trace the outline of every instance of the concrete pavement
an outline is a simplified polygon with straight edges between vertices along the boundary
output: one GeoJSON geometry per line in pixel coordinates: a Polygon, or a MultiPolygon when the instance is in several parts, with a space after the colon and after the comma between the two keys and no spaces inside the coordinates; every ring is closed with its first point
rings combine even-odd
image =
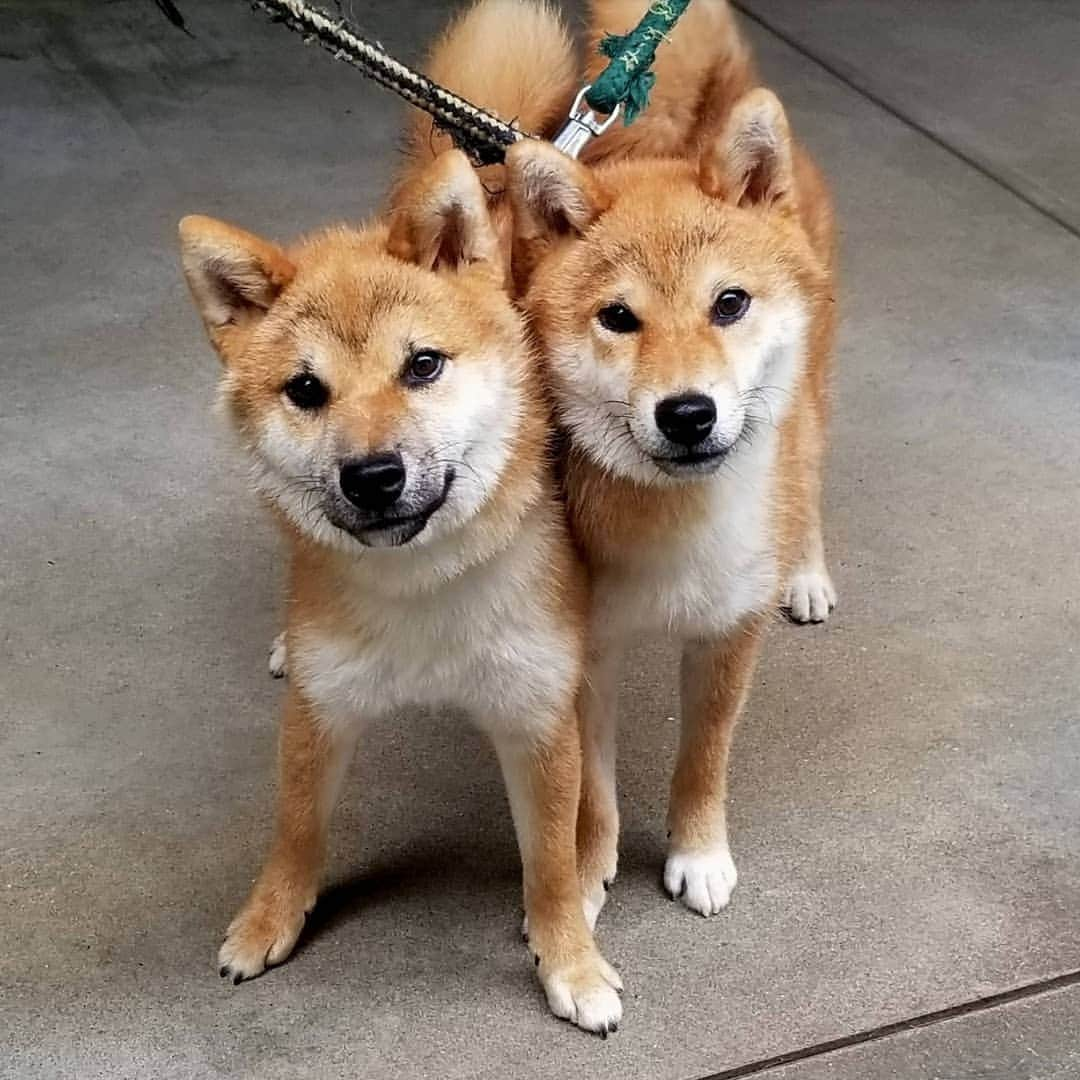
{"type": "MultiPolygon", "coordinates": [[[[942,5],[922,39],[909,28],[900,48],[879,26],[913,5],[829,1],[816,22],[779,0],[749,3],[789,40],[749,23],[762,66],[837,188],[845,281],[827,526],[842,604],[826,628],[774,626],[734,758],[732,827],[741,882],[729,912],[705,922],[660,893],[667,780],[676,737],[675,665],[664,645],[642,649],[625,671],[621,773],[625,833],[620,877],[600,925],[601,943],[628,983],[625,1024],[606,1044],[549,1019],[518,936],[518,866],[494,759],[478,736],[443,716],[397,717],[378,724],[361,753],[336,823],[330,885],[293,960],[239,989],[218,981],[212,957],[256,870],[269,833],[277,685],[265,673],[266,650],[277,625],[281,556],[271,523],[245,487],[243,465],[211,410],[217,368],[179,278],[174,227],[182,213],[201,210],[282,238],[327,221],[372,213],[390,177],[401,109],[387,94],[234,3],[182,0],[194,39],[170,29],[147,0],[0,2],[0,327],[0,641],[0,1075],[15,1077],[642,1077],[687,1080],[744,1069],[796,1050],[811,1056],[770,1074],[788,1080],[969,1077],[1045,1080],[1078,1077],[1075,988],[1042,994],[843,1051],[817,1053],[823,1043],[1080,970],[1080,730],[1078,719],[1080,388],[1080,240],[1016,194],[995,146],[1038,141],[1043,104],[1056,109],[1080,13],[1057,3],[1052,34],[1035,21],[1047,72],[1028,71],[1023,91],[995,74],[1016,35],[1009,4],[942,5]],[[904,120],[917,79],[904,56],[979,83],[982,105],[939,103],[935,141],[904,120]],[[866,72],[885,108],[820,66],[825,34],[829,56],[866,72]],[[971,136],[961,157],[949,149],[962,116],[971,136]]],[[[448,3],[366,4],[360,23],[406,58],[443,22],[448,3]]],[[[1039,175],[1068,223],[1080,150],[1061,143],[1039,175]]]]}

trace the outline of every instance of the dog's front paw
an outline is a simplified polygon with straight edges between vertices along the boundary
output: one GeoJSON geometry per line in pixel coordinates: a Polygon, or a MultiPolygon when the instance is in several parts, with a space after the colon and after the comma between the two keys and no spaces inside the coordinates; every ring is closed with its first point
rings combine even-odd
{"type": "Polygon", "coordinates": [[[671,897],[681,899],[685,906],[706,917],[717,914],[727,906],[737,881],[737,872],[728,847],[724,845],[701,851],[672,851],[669,855],[664,870],[664,886],[671,897]]]}
{"type": "Polygon", "coordinates": [[[270,674],[274,678],[283,678],[287,673],[287,656],[286,635],[283,631],[274,638],[271,646],[268,665],[270,674]]]}
{"type": "Polygon", "coordinates": [[[786,590],[783,605],[792,621],[803,624],[808,623],[819,623],[825,621],[837,603],[837,593],[829,575],[824,566],[800,568],[793,573],[786,590]]]}
{"type": "Polygon", "coordinates": [[[541,955],[539,959],[539,976],[552,1012],[558,1017],[605,1038],[617,1029],[622,1015],[622,983],[617,971],[593,948],[586,957],[576,962],[560,966],[546,964],[541,955]]]}
{"type": "Polygon", "coordinates": [[[219,974],[223,977],[230,977],[235,984],[258,975],[268,968],[284,961],[292,951],[304,925],[307,914],[314,905],[314,898],[308,902],[270,889],[261,890],[257,887],[250,899],[230,925],[218,954],[219,974]]]}

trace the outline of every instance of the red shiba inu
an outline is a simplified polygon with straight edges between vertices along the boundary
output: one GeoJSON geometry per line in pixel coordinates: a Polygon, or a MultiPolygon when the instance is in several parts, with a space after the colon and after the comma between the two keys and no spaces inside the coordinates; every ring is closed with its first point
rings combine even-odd
{"type": "MultiPolygon", "coordinates": [[[[793,143],[783,109],[774,94],[758,87],[726,2],[697,0],[659,52],[653,102],[636,124],[601,135],[578,163],[538,140],[518,142],[508,154],[510,192],[515,218],[515,273],[549,370],[559,419],[571,438],[567,477],[571,524],[584,549],[594,589],[583,713],[585,771],[579,827],[579,858],[590,919],[594,922],[616,870],[618,820],[614,774],[616,664],[626,642],[641,633],[668,632],[682,642],[682,738],[671,793],[665,887],[706,917],[724,908],[736,881],[725,819],[726,768],[732,729],[747,696],[765,621],[780,603],[799,621],[822,621],[835,601],[821,538],[819,504],[828,372],[834,325],[832,213],[823,181],[805,153],[793,143]]],[[[628,30],[641,15],[641,2],[594,3],[593,32],[628,30]]]]}
{"type": "MultiPolygon", "coordinates": [[[[598,952],[586,923],[574,860],[581,756],[575,702],[583,664],[588,591],[549,472],[547,406],[523,321],[505,293],[506,259],[484,189],[466,158],[457,151],[426,157],[418,148],[386,224],[323,231],[285,249],[207,217],[186,217],[180,227],[184,271],[211,341],[224,363],[222,399],[251,457],[255,485],[277,511],[292,548],[286,637],[290,678],[281,729],[278,823],[272,850],[246,903],[230,926],[219,956],[220,973],[240,982],[287,958],[317,897],[330,815],[366,717],[409,705],[463,706],[490,736],[503,771],[523,862],[525,905],[538,974],[553,1012],[593,1032],[614,1031],[621,1014],[619,977],[598,952]]],[[[435,65],[453,63],[479,81],[474,96],[540,130],[561,111],[573,89],[571,50],[561,24],[543,7],[514,4],[515,22],[505,19],[506,0],[491,0],[459,20],[436,52],[435,65]]]]}

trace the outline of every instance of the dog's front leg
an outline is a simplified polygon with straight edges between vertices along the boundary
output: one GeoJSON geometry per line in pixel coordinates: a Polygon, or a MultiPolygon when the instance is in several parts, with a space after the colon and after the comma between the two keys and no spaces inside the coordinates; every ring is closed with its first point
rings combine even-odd
{"type": "Polygon", "coordinates": [[[748,693],[759,649],[764,619],[753,615],[720,641],[692,641],[684,646],[681,674],[682,722],[679,752],[672,786],[669,816],[670,847],[664,874],[665,889],[689,908],[707,917],[725,908],[738,878],[728,845],[726,818],[727,767],[733,730],[748,693]]]}
{"type": "Polygon", "coordinates": [[[276,833],[271,852],[243,908],[231,923],[219,953],[220,974],[238,982],[257,975],[286,958],[293,949],[308,914],[314,906],[322,874],[330,818],[355,747],[357,731],[356,725],[321,722],[312,706],[295,686],[289,687],[280,733],[278,811],[276,833]]]}
{"type": "Polygon", "coordinates": [[[497,733],[493,737],[505,780],[523,865],[525,911],[529,926],[529,941],[550,1008],[558,1016],[604,1036],[615,1029],[621,1016],[621,980],[597,949],[585,920],[576,865],[575,836],[580,780],[581,756],[578,728],[572,710],[535,735],[497,733]]]}

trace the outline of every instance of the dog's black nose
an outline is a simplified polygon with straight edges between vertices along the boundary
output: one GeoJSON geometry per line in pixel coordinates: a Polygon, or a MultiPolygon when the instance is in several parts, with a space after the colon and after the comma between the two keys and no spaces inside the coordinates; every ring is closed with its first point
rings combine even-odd
{"type": "Polygon", "coordinates": [[[670,441],[686,446],[692,446],[704,440],[713,429],[717,416],[715,404],[712,398],[702,394],[684,394],[663,399],[655,407],[655,417],[658,428],[670,441]]]}
{"type": "Polygon", "coordinates": [[[392,452],[377,454],[348,462],[341,466],[339,479],[342,492],[351,503],[361,510],[378,512],[388,509],[399,499],[405,486],[406,472],[400,453],[392,452]]]}

